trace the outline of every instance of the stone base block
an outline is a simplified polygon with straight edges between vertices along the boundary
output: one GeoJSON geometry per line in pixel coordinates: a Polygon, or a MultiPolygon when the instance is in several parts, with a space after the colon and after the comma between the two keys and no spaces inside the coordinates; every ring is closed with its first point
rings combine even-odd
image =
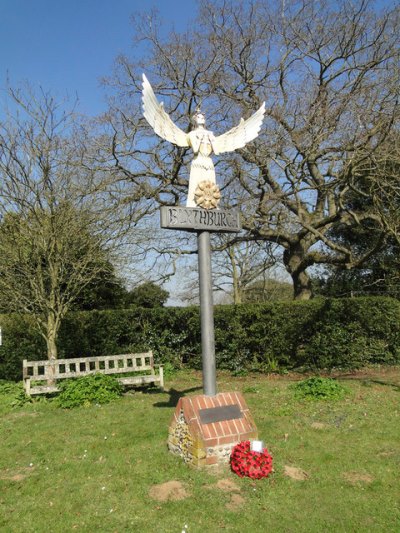
{"type": "Polygon", "coordinates": [[[226,392],[211,396],[199,395],[181,398],[178,403],[169,427],[168,447],[171,452],[182,457],[184,461],[197,467],[203,467],[228,463],[232,448],[238,443],[244,440],[258,439],[258,431],[242,394],[237,392],[226,392]]]}

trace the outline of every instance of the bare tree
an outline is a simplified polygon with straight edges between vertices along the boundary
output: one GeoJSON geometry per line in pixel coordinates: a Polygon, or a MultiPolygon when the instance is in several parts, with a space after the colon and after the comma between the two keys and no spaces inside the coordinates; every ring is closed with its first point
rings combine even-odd
{"type": "Polygon", "coordinates": [[[101,216],[103,199],[92,195],[92,186],[96,180],[83,166],[85,146],[77,117],[73,111],[67,111],[48,94],[43,92],[37,97],[32,90],[19,91],[9,90],[15,112],[7,115],[0,125],[0,285],[1,301],[6,302],[7,310],[33,314],[39,331],[46,341],[48,359],[57,359],[57,337],[61,321],[83,289],[110,269],[111,243],[115,236],[115,229],[107,211],[107,219],[101,216]]]}
{"type": "Polygon", "coordinates": [[[272,274],[272,268],[277,262],[276,256],[271,251],[266,248],[265,243],[246,240],[243,242],[230,242],[225,236],[217,235],[213,240],[213,259],[214,285],[217,290],[221,290],[230,295],[234,304],[238,304],[243,303],[246,290],[256,281],[268,279],[266,278],[272,274]]]}
{"type": "Polygon", "coordinates": [[[217,36],[214,41],[220,50],[230,50],[225,62],[237,89],[233,98],[256,102],[263,93],[267,99],[268,107],[264,142],[251,146],[243,154],[237,177],[248,194],[248,201],[255,209],[247,219],[246,226],[250,233],[281,245],[284,249],[283,260],[287,270],[293,278],[295,298],[310,298],[311,290],[307,267],[320,263],[345,264],[347,268],[357,266],[376,250],[372,247],[360,258],[353,250],[329,239],[328,231],[337,222],[353,224],[366,217],[375,218],[375,212],[351,212],[345,205],[345,197],[354,181],[354,170],[366,153],[373,154],[384,141],[398,119],[398,11],[379,16],[363,1],[350,4],[306,1],[282,6],[280,12],[262,14],[262,7],[254,3],[249,9],[249,17],[235,14],[232,5],[217,9],[209,4],[205,14],[217,36]],[[257,60],[256,52],[262,45],[270,52],[264,61],[257,60]],[[270,36],[266,36],[261,30],[260,21],[269,21],[270,36]],[[240,35],[239,44],[234,47],[231,35],[240,35]],[[249,171],[246,164],[256,167],[257,171],[249,171]]]}
{"type": "MultiPolygon", "coordinates": [[[[207,1],[200,2],[199,17],[187,32],[164,34],[154,17],[142,18],[136,33],[138,40],[147,43],[148,55],[141,60],[120,57],[114,75],[109,81],[116,91],[108,118],[113,131],[112,150],[114,164],[130,183],[148,189],[148,197],[159,203],[178,204],[185,193],[188,177],[186,149],[175,147],[154,138],[140,116],[140,76],[144,70],[176,122],[185,127],[196,105],[203,102],[208,120],[208,127],[217,133],[236,123],[240,116],[248,117],[265,99],[267,107],[265,126],[261,137],[237,154],[223,156],[216,165],[217,179],[222,189],[225,205],[241,209],[248,238],[267,241],[282,246],[284,264],[293,281],[295,298],[306,299],[311,296],[311,283],[306,269],[314,264],[342,264],[348,269],[359,265],[379,248],[379,241],[361,256],[351,248],[329,239],[329,230],[336,224],[356,224],[367,218],[379,220],[376,210],[358,212],[350,210],[345,200],[349,190],[353,194],[359,162],[374,155],[399,122],[399,73],[398,62],[399,8],[381,13],[370,1],[340,2],[302,0],[298,2],[269,3],[252,1],[246,3],[207,1]]],[[[387,229],[382,225],[382,242],[387,229]]]]}
{"type": "Polygon", "coordinates": [[[368,153],[365,158],[360,160],[354,171],[353,187],[357,194],[369,198],[376,215],[383,226],[387,234],[400,246],[400,139],[399,132],[397,131],[388,137],[385,143],[372,153],[368,153]]]}

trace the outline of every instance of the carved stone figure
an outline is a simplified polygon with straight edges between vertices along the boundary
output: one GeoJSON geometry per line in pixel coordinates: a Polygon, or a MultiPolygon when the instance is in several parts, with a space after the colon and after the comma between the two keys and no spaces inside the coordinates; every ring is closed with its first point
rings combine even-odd
{"type": "Polygon", "coordinates": [[[206,187],[202,182],[209,182],[208,189],[213,185],[217,188],[213,161],[210,157],[212,153],[217,154],[233,151],[243,147],[249,142],[256,138],[260,130],[265,112],[265,103],[247,120],[241,119],[238,125],[225,133],[217,137],[205,128],[205,116],[199,109],[192,118],[196,128],[187,133],[176,126],[164,109],[163,103],[159,103],[147,78],[143,73],[143,88],[142,92],[143,112],[144,116],[157,135],[180,147],[191,147],[195,155],[191,164],[188,195],[186,207],[196,207],[200,206],[207,209],[215,208],[218,204],[219,198],[219,191],[214,189],[214,202],[204,202],[204,195],[198,193],[206,187]]]}

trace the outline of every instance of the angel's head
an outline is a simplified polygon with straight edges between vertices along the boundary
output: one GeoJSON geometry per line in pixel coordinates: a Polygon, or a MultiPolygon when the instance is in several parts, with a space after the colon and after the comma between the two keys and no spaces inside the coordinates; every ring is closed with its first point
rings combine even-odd
{"type": "Polygon", "coordinates": [[[201,126],[205,126],[205,115],[201,112],[200,108],[198,108],[192,117],[192,121],[193,123],[196,127],[201,126]]]}

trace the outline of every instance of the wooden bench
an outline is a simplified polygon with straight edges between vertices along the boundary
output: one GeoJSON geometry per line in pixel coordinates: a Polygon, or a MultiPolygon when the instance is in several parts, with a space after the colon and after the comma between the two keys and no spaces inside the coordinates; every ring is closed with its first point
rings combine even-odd
{"type": "Polygon", "coordinates": [[[39,394],[53,393],[61,391],[57,385],[41,384],[36,383],[56,381],[61,379],[81,377],[96,373],[109,374],[133,374],[117,378],[122,385],[139,385],[157,382],[162,390],[164,386],[163,366],[154,364],[153,352],[146,353],[91,357],[36,361],[23,360],[23,381],[25,393],[29,396],[39,394]]]}

